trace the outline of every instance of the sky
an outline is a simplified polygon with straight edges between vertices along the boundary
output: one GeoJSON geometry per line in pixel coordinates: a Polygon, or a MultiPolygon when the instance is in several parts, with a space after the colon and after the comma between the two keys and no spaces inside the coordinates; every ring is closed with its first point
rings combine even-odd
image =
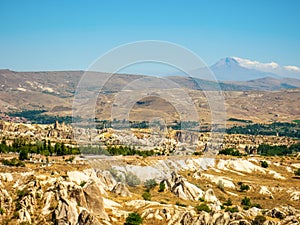
{"type": "Polygon", "coordinates": [[[242,0],[173,1],[150,1],[78,0],[0,0],[0,67],[18,71],[61,70],[84,70],[96,59],[111,49],[129,42],[145,40],[162,40],[176,43],[190,49],[198,55],[209,65],[227,56],[234,56],[264,62],[276,62],[282,65],[292,65],[300,67],[300,1],[296,0],[242,0]]]}

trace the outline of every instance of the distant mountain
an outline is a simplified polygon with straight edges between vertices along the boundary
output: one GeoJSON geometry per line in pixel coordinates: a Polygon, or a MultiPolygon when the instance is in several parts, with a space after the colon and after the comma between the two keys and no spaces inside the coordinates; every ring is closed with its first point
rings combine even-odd
{"type": "Polygon", "coordinates": [[[245,81],[220,81],[218,82],[200,79],[193,79],[188,77],[178,76],[170,77],[168,78],[180,85],[190,89],[211,90],[218,90],[220,89],[224,91],[252,91],[250,90],[257,91],[272,91],[292,89],[300,88],[300,80],[293,78],[281,78],[279,79],[271,77],[267,77],[256,79],[245,81]]]}
{"type": "MultiPolygon", "coordinates": [[[[217,80],[222,81],[245,81],[264,78],[269,77],[278,79],[285,78],[289,78],[300,79],[300,68],[293,66],[281,66],[274,62],[266,63],[262,63],[257,61],[253,61],[236,57],[227,57],[220,60],[208,68],[200,68],[189,72],[196,77],[206,79],[211,79],[211,71],[217,80]]],[[[177,74],[182,76],[185,74],[177,74]]]]}
{"type": "Polygon", "coordinates": [[[271,77],[266,77],[262,78],[245,81],[237,81],[223,82],[228,85],[233,85],[237,87],[236,91],[237,90],[251,90],[270,91],[286,89],[292,89],[299,88],[300,86],[300,81],[299,79],[291,78],[282,78],[278,79],[271,77]]]}
{"type": "MultiPolygon", "coordinates": [[[[217,80],[226,81],[244,81],[258,79],[266,77],[270,77],[279,79],[280,78],[284,78],[288,77],[293,78],[300,78],[300,68],[293,66],[281,66],[275,62],[267,63],[262,63],[257,61],[253,61],[236,57],[227,57],[220,60],[216,63],[210,67],[210,68],[215,75],[217,80]]],[[[199,75],[201,75],[201,69],[199,69],[199,75]]]]}
{"type": "Polygon", "coordinates": [[[279,76],[274,74],[256,70],[248,68],[241,66],[237,60],[233,58],[228,57],[223,59],[222,59],[212,66],[210,68],[213,72],[218,80],[227,81],[244,81],[261,78],[269,76],[279,78],[279,76]]]}

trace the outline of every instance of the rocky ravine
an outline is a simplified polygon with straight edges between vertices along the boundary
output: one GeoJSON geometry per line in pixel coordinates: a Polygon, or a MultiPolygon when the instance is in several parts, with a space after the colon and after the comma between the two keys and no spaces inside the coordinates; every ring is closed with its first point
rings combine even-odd
{"type": "MultiPolygon", "coordinates": [[[[47,168],[40,166],[27,165],[27,172],[12,172],[0,174],[1,183],[0,202],[1,213],[0,218],[1,224],[56,224],[61,225],[66,224],[70,225],[97,224],[124,224],[126,218],[130,212],[138,212],[144,220],[143,224],[223,224],[237,225],[242,224],[299,224],[300,220],[300,192],[297,183],[291,184],[291,175],[285,164],[291,162],[283,162],[279,166],[275,160],[268,162],[271,167],[266,169],[259,166],[258,159],[253,158],[241,159],[221,159],[211,160],[202,158],[176,159],[136,159],[135,163],[131,162],[126,165],[112,165],[114,172],[97,168],[95,162],[91,165],[95,168],[80,169],[76,164],[72,165],[73,170],[55,171],[55,164],[47,168]],[[164,184],[165,188],[164,192],[158,192],[158,186],[151,190],[152,196],[151,202],[142,199],[141,194],[145,190],[142,185],[131,187],[119,181],[117,174],[121,177],[129,173],[135,174],[142,181],[152,178],[158,182],[164,184]],[[260,199],[267,201],[276,201],[274,205],[263,205],[263,209],[253,207],[245,211],[237,200],[244,196],[251,196],[254,200],[259,200],[258,196],[268,196],[260,199]],[[232,201],[238,212],[225,211],[222,205],[224,201],[224,196],[231,196],[232,201]],[[250,184],[250,190],[246,193],[238,191],[238,180],[250,184]],[[199,211],[195,206],[204,203],[210,208],[212,212],[199,211]],[[262,223],[254,219],[258,215],[263,215],[266,221],[262,223]],[[254,177],[260,177],[262,183],[250,182],[254,177]],[[285,201],[280,199],[279,192],[285,196],[285,201]],[[268,181],[273,179],[273,187],[268,181]],[[223,191],[220,190],[220,184],[223,184],[223,191]],[[287,186],[285,181],[292,185],[287,186]],[[143,170],[148,172],[147,176],[143,170]]],[[[297,167],[297,164],[291,164],[289,168],[297,167]]]]}

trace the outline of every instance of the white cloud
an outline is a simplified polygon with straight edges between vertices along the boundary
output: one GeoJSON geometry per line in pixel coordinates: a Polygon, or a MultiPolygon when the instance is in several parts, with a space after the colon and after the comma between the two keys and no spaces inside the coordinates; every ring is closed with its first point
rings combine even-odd
{"type": "Polygon", "coordinates": [[[267,72],[271,72],[268,70],[271,70],[276,69],[280,67],[276,62],[264,63],[263,63],[256,61],[252,61],[248,59],[244,59],[237,57],[233,57],[240,65],[240,66],[251,69],[255,69],[267,72]]]}
{"type": "Polygon", "coordinates": [[[254,69],[260,71],[274,74],[285,77],[294,77],[299,78],[300,68],[296,66],[290,66],[292,65],[286,66],[281,66],[277,63],[276,62],[262,63],[258,61],[253,61],[248,59],[244,59],[237,57],[231,57],[238,62],[240,66],[250,69],[254,69]]]}
{"type": "Polygon", "coordinates": [[[284,68],[290,71],[296,72],[300,72],[300,68],[296,66],[284,66],[284,68]]]}

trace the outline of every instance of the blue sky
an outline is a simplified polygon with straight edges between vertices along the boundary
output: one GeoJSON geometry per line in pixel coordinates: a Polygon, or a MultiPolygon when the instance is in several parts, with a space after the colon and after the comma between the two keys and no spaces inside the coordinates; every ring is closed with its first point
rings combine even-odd
{"type": "Polygon", "coordinates": [[[226,56],[236,56],[266,62],[274,61],[282,65],[294,65],[300,67],[300,1],[294,0],[272,0],[249,1],[243,0],[171,1],[118,1],[84,0],[18,0],[0,0],[0,68],[7,68],[20,71],[53,70],[72,70],[85,69],[98,57],[112,48],[128,42],[144,40],[161,40],[173,42],[186,47],[195,52],[209,65],[226,56]]]}

